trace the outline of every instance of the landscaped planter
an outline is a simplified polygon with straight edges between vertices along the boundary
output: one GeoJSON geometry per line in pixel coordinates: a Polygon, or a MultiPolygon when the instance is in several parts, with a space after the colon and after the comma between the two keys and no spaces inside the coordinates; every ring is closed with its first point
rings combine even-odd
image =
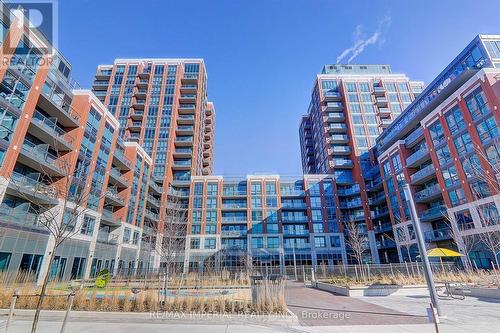
{"type": "Polygon", "coordinates": [[[342,286],[321,282],[313,282],[312,286],[318,289],[335,293],[346,296],[387,296],[391,295],[408,296],[413,296],[428,295],[428,288],[424,285],[407,285],[403,286],[395,285],[378,285],[356,286],[342,286]]]}

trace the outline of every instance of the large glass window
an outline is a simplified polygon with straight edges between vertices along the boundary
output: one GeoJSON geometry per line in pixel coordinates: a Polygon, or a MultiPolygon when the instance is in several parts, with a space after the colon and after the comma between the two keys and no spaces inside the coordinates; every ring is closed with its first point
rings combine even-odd
{"type": "Polygon", "coordinates": [[[486,98],[481,88],[477,88],[477,89],[465,98],[468,109],[471,114],[473,119],[477,119],[483,115],[490,112],[486,98]]]}
{"type": "Polygon", "coordinates": [[[465,122],[460,109],[457,105],[450,111],[445,115],[446,120],[449,128],[452,133],[464,127],[465,122]]]}

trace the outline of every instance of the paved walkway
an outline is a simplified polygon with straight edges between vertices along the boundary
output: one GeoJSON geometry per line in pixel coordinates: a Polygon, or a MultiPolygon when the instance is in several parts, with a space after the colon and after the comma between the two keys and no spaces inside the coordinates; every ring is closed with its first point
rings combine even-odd
{"type": "Polygon", "coordinates": [[[292,282],[288,281],[286,288],[286,302],[288,307],[298,318],[301,325],[306,326],[325,326],[348,325],[386,325],[409,324],[423,324],[428,322],[424,312],[420,315],[416,314],[409,314],[378,305],[366,302],[355,298],[338,295],[328,292],[305,287],[302,283],[292,282]]]}

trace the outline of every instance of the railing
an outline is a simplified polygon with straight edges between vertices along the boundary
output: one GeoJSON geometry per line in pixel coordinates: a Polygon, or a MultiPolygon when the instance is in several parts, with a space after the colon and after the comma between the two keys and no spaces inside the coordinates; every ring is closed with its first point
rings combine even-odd
{"type": "Polygon", "coordinates": [[[149,186],[154,189],[157,193],[162,193],[163,191],[162,187],[156,184],[155,182],[151,181],[150,180],[149,186]]]}
{"type": "Polygon", "coordinates": [[[350,187],[351,188],[345,189],[341,189],[337,190],[337,194],[340,195],[352,195],[357,194],[360,192],[360,188],[358,184],[355,185],[350,187]]]}
{"type": "Polygon", "coordinates": [[[411,182],[415,182],[424,178],[436,172],[433,165],[431,164],[427,166],[411,175],[411,182]]]}
{"type": "Polygon", "coordinates": [[[156,199],[156,198],[149,194],[148,195],[148,201],[154,204],[159,207],[160,205],[161,207],[161,203],[160,200],[156,199]]]}
{"type": "Polygon", "coordinates": [[[118,235],[112,234],[108,232],[99,231],[97,235],[97,241],[112,244],[118,244],[118,235]]]}
{"type": "Polygon", "coordinates": [[[246,189],[244,190],[223,190],[222,196],[246,196],[247,194],[246,189]]]}
{"type": "Polygon", "coordinates": [[[281,205],[282,208],[287,209],[306,209],[307,207],[306,203],[291,203],[283,202],[281,205]]]}
{"type": "Polygon", "coordinates": [[[426,231],[424,234],[426,242],[427,241],[435,241],[447,239],[451,238],[451,230],[448,228],[441,228],[436,230],[426,231]]]}
{"type": "Polygon", "coordinates": [[[222,230],[221,232],[221,236],[224,237],[242,237],[247,235],[247,231],[245,230],[222,230]]]}
{"type": "Polygon", "coordinates": [[[230,216],[223,216],[222,218],[222,222],[224,223],[226,222],[245,223],[247,222],[247,217],[245,216],[238,217],[230,216]]]}
{"type": "Polygon", "coordinates": [[[188,109],[192,110],[196,108],[196,105],[194,104],[180,104],[179,107],[179,109],[188,109]]]}
{"type": "Polygon", "coordinates": [[[282,217],[282,221],[285,222],[296,222],[303,223],[308,222],[308,217],[306,216],[293,216],[283,215],[282,217]]]}
{"type": "Polygon", "coordinates": [[[247,208],[247,204],[245,203],[223,203],[222,205],[222,209],[245,209],[247,208]]]}
{"type": "Polygon", "coordinates": [[[193,131],[194,129],[194,127],[192,126],[179,126],[178,125],[177,130],[182,131],[193,131]]]}
{"type": "Polygon", "coordinates": [[[441,189],[438,183],[428,187],[422,190],[415,193],[415,199],[418,200],[422,200],[428,197],[441,193],[441,189]]]}
{"type": "Polygon", "coordinates": [[[406,161],[407,165],[411,165],[415,162],[424,157],[429,155],[429,149],[426,147],[415,152],[406,159],[406,161]]]}
{"type": "MultiPolygon", "coordinates": [[[[57,192],[55,188],[45,184],[41,182],[37,179],[35,179],[26,175],[21,174],[17,172],[13,172],[12,176],[13,184],[20,187],[33,192],[53,199],[57,198],[57,192]]],[[[38,176],[40,174],[33,174],[38,176]]]]}
{"type": "Polygon", "coordinates": [[[198,79],[198,73],[194,74],[185,73],[183,77],[185,79],[198,79]]]}
{"type": "Polygon", "coordinates": [[[193,137],[176,137],[175,140],[177,142],[191,142],[193,141],[193,137]]]}
{"type": "Polygon", "coordinates": [[[386,200],[386,196],[385,193],[380,193],[380,194],[374,197],[369,199],[369,203],[371,204],[375,204],[377,202],[384,201],[386,200]]]}
{"type": "Polygon", "coordinates": [[[114,178],[119,180],[123,183],[126,184],[128,183],[126,179],[123,176],[119,170],[115,168],[111,168],[110,173],[114,178]]]}
{"type": "Polygon", "coordinates": [[[159,220],[159,214],[156,213],[149,210],[146,210],[146,215],[145,213],[146,217],[147,217],[153,220],[159,220]]]}
{"type": "Polygon", "coordinates": [[[339,92],[327,91],[323,93],[324,97],[327,98],[329,97],[334,98],[341,98],[341,94],[339,92]]]}
{"type": "Polygon", "coordinates": [[[122,204],[126,203],[125,202],[124,199],[119,196],[117,190],[114,188],[108,188],[105,193],[106,196],[122,204]]]}
{"type": "Polygon", "coordinates": [[[6,222],[23,226],[29,227],[33,227],[39,229],[45,229],[46,227],[40,222],[38,214],[31,213],[27,211],[9,207],[2,205],[0,208],[0,222],[6,222]]]}
{"type": "Polygon", "coordinates": [[[382,232],[393,231],[392,224],[383,224],[381,225],[375,225],[373,228],[374,231],[378,233],[382,232]]]}
{"type": "Polygon", "coordinates": [[[347,128],[348,127],[344,124],[329,124],[327,128],[331,130],[346,130],[347,128]]]}
{"type": "Polygon", "coordinates": [[[54,88],[47,85],[43,85],[42,92],[59,110],[60,111],[65,114],[70,118],[76,122],[74,123],[80,124],[80,118],[77,112],[71,107],[70,103],[67,103],[60,93],[54,93],[54,88]],[[46,89],[47,86],[50,89],[46,89]]]}
{"type": "Polygon", "coordinates": [[[327,102],[326,107],[328,108],[339,109],[343,108],[343,104],[340,102],[327,102]]]}
{"type": "Polygon", "coordinates": [[[387,240],[377,241],[376,243],[377,247],[396,247],[396,244],[394,240],[388,239],[387,240]]]}
{"type": "Polygon", "coordinates": [[[389,212],[388,208],[383,208],[383,209],[372,211],[371,214],[372,218],[377,218],[388,214],[389,212]]]}
{"type": "Polygon", "coordinates": [[[348,153],[350,152],[350,148],[346,146],[335,146],[331,148],[332,150],[332,152],[337,153],[348,153]]]}
{"type": "Polygon", "coordinates": [[[32,120],[43,127],[55,136],[71,145],[74,139],[65,131],[61,128],[57,126],[56,121],[57,118],[52,119],[48,118],[38,111],[35,111],[32,120]]]}
{"type": "Polygon", "coordinates": [[[181,90],[184,89],[197,89],[197,85],[195,84],[184,84],[182,85],[181,86],[181,90]]]}
{"type": "Polygon", "coordinates": [[[25,140],[22,146],[22,150],[29,154],[34,155],[37,159],[42,161],[54,167],[61,169],[61,164],[58,160],[57,156],[54,155],[48,152],[48,145],[45,144],[37,145],[30,141],[25,139],[25,140]]]}
{"type": "Polygon", "coordinates": [[[307,236],[309,235],[309,231],[307,230],[296,230],[284,229],[283,232],[284,235],[291,236],[307,236]]]}
{"type": "Polygon", "coordinates": [[[126,157],[123,151],[119,149],[115,149],[114,152],[114,156],[119,160],[122,162],[129,168],[131,167],[131,163],[126,157]]]}
{"type": "Polygon", "coordinates": [[[420,219],[423,221],[435,218],[437,218],[444,215],[446,211],[446,207],[444,206],[436,206],[424,211],[420,214],[420,219]]]}
{"type": "Polygon", "coordinates": [[[182,99],[195,99],[197,96],[194,94],[181,94],[180,97],[182,99]]]}
{"type": "Polygon", "coordinates": [[[406,137],[405,141],[405,145],[408,146],[420,139],[424,139],[423,132],[423,127],[419,127],[406,137]]]}
{"type": "Polygon", "coordinates": [[[353,200],[351,201],[347,201],[338,203],[340,204],[340,208],[343,209],[356,208],[362,206],[362,201],[360,200],[353,200]]]}

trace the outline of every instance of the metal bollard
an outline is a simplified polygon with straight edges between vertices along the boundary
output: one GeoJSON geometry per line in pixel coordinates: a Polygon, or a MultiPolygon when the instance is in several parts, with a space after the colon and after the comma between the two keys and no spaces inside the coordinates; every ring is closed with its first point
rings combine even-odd
{"type": "Polygon", "coordinates": [[[66,328],[67,322],[69,318],[70,313],[72,308],[74,297],[74,293],[70,293],[68,297],[68,304],[67,308],[63,322],[60,332],[60,333],[64,333],[66,328]]]}
{"type": "Polygon", "coordinates": [[[18,296],[19,298],[18,291],[16,290],[13,295],[12,298],[9,313],[6,325],[6,333],[9,333],[13,315],[14,315],[15,306],[18,296]]]}

